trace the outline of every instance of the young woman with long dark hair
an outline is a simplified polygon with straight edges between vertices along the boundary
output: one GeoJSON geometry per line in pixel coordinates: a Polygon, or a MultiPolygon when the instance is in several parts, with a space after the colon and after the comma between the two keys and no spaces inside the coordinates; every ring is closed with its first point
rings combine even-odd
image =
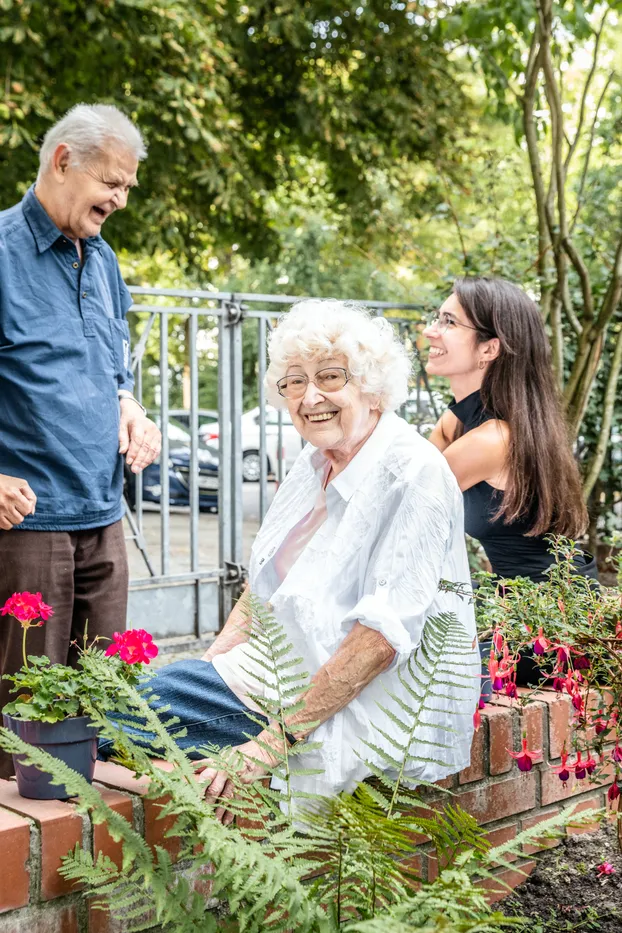
{"type": "MultiPolygon", "coordinates": [[[[494,573],[501,577],[523,576],[541,582],[554,559],[546,535],[557,534],[576,539],[583,535],[588,521],[578,469],[574,460],[551,363],[550,348],[539,309],[522,289],[502,279],[472,277],[457,279],[451,294],[423,331],[430,344],[427,374],[447,377],[455,399],[434,428],[429,440],[444,454],[463,491],[466,532],[481,543],[494,573]]],[[[584,552],[575,560],[576,572],[597,579],[595,560],[584,552]]]]}

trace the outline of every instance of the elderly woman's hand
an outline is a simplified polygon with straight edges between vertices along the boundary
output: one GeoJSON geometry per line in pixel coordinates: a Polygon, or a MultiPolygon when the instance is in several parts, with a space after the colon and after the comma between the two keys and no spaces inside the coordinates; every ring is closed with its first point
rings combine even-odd
{"type": "MultiPolygon", "coordinates": [[[[241,784],[250,784],[265,777],[270,769],[276,765],[279,759],[254,739],[231,749],[231,763],[241,784]]],[[[228,773],[213,766],[210,758],[197,762],[198,782],[206,784],[205,795],[206,799],[213,802],[233,799],[235,792],[235,786],[228,773]]],[[[225,825],[229,825],[234,819],[234,814],[226,808],[226,804],[222,803],[215,810],[216,818],[225,825]]],[[[258,738],[274,741],[274,737],[262,733],[258,738]]]]}

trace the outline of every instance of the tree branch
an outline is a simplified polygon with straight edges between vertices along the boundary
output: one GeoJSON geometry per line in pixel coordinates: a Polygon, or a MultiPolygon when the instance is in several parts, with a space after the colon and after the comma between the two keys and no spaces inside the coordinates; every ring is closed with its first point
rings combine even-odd
{"type": "Polygon", "coordinates": [[[574,230],[580,211],[583,205],[583,196],[594,140],[596,127],[598,120],[598,113],[601,107],[611,82],[615,76],[615,72],[610,72],[595,109],[589,137],[588,145],[585,153],[584,160],[577,198],[577,203],[575,211],[570,227],[570,233],[574,230]]]}
{"type": "Polygon", "coordinates": [[[594,453],[589,463],[583,486],[585,499],[589,497],[598,479],[607,452],[616,400],[616,392],[622,364],[622,325],[617,336],[602,406],[602,417],[598,439],[594,453]]]}
{"type": "Polygon", "coordinates": [[[567,153],[564,165],[566,172],[576,150],[581,134],[584,120],[587,95],[597,67],[598,50],[605,23],[609,10],[607,9],[602,18],[600,25],[595,34],[595,41],[591,67],[584,85],[581,98],[577,127],[575,135],[567,153]]]}

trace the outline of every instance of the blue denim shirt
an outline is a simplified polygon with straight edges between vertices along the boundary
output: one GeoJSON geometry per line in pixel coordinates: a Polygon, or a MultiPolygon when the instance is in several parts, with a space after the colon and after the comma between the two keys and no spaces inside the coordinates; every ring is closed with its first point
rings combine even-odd
{"type": "Polygon", "coordinates": [[[75,245],[62,234],[49,217],[31,188],[20,203],[0,213],[0,473],[27,480],[37,497],[36,514],[26,517],[19,529],[68,531],[100,527],[116,522],[124,512],[122,499],[123,463],[118,451],[119,405],[117,389],[133,387],[126,313],[132,302],[112,250],[99,235],[83,241],[83,260],[81,264],[75,245]]]}

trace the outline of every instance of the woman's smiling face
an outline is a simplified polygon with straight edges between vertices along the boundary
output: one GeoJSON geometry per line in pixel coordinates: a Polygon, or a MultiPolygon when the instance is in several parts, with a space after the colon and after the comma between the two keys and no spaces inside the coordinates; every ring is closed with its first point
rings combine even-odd
{"type": "Polygon", "coordinates": [[[451,294],[438,311],[438,322],[426,327],[423,332],[430,344],[428,360],[425,369],[428,374],[450,377],[466,375],[477,371],[481,352],[481,345],[478,346],[472,322],[468,319],[455,294],[451,294]],[[442,329],[444,324],[448,324],[443,333],[439,333],[439,325],[442,329]]]}
{"type": "Polygon", "coordinates": [[[317,374],[328,369],[340,369],[349,372],[346,358],[340,355],[318,357],[311,360],[294,357],[289,362],[286,375],[291,376],[297,375],[304,376],[308,380],[304,394],[299,398],[285,400],[294,425],[304,439],[320,449],[339,451],[346,455],[360,445],[373,428],[378,419],[378,405],[373,397],[362,393],[360,388],[350,377],[344,386],[332,392],[325,387],[320,392],[314,381],[317,374]]]}

